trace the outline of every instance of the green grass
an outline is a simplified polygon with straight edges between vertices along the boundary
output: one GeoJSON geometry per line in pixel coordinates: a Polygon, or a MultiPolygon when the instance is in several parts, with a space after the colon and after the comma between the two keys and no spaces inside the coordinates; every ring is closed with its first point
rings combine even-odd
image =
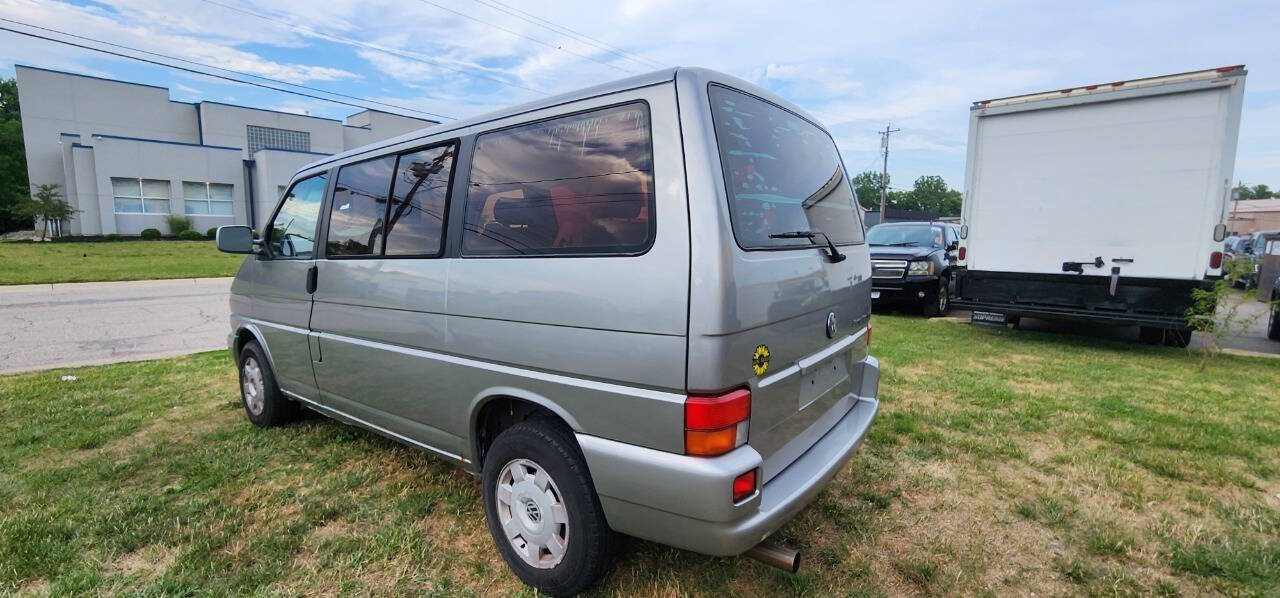
{"type": "MultiPolygon", "coordinates": [[[[806,554],[800,575],[790,576],[742,558],[710,558],[636,540],[627,544],[614,571],[593,592],[603,595],[1206,595],[1274,595],[1280,580],[1280,363],[1267,359],[1223,356],[1202,373],[1186,351],[1023,331],[994,331],[949,321],[876,316],[874,353],[882,360],[882,412],[865,446],[819,498],[774,537],[806,554]]],[[[530,595],[502,564],[485,529],[477,481],[440,461],[372,434],[316,416],[282,429],[259,430],[243,420],[229,357],[220,352],[167,360],[0,377],[0,594],[323,594],[530,595]]]]}
{"type": "Polygon", "coordinates": [[[0,243],[0,285],[209,277],[233,276],[245,257],[217,252],[212,241],[166,241],[79,242],[51,243],[0,243]]]}

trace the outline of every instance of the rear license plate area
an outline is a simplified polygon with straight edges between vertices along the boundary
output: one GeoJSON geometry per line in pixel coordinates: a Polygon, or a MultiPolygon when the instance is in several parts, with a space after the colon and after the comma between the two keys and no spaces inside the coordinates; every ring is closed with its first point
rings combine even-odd
{"type": "Polygon", "coordinates": [[[802,410],[822,398],[848,378],[848,353],[841,353],[820,364],[810,371],[802,376],[800,381],[801,385],[798,408],[802,410]]]}

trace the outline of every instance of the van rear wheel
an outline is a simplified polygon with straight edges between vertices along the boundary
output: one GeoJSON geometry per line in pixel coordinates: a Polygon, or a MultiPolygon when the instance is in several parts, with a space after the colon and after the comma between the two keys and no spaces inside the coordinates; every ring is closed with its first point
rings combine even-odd
{"type": "Polygon", "coordinates": [[[616,536],[607,523],[586,464],[570,432],[558,421],[533,419],[519,423],[499,434],[485,456],[482,474],[484,507],[488,528],[503,558],[520,580],[544,593],[556,596],[578,594],[597,581],[606,571],[612,559],[616,536]]]}

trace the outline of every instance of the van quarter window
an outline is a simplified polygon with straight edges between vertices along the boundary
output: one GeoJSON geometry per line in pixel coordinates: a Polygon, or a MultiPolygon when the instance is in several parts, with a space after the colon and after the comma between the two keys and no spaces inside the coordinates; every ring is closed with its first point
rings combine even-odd
{"type": "Polygon", "coordinates": [[[317,224],[327,179],[327,174],[319,174],[299,181],[288,191],[269,229],[269,250],[274,258],[310,259],[314,257],[314,247],[317,224]]]}
{"type": "Polygon", "coordinates": [[[861,243],[863,238],[853,195],[833,140],[825,131],[793,113],[750,95],[713,84],[708,91],[730,207],[732,224],[736,241],[743,249],[783,249],[815,246],[804,238],[770,238],[774,234],[798,231],[824,232],[835,244],[861,243]]]}
{"type": "Polygon", "coordinates": [[[401,154],[396,168],[392,201],[386,223],[386,255],[409,255],[432,256],[440,254],[443,224],[454,158],[457,152],[456,144],[401,154]]]}
{"type": "Polygon", "coordinates": [[[478,136],[469,180],[463,238],[464,254],[474,256],[542,255],[610,255],[643,253],[651,244],[654,236],[652,155],[648,106],[640,102],[523,125],[478,136]]]}
{"type": "Polygon", "coordinates": [[[381,255],[382,247],[383,225],[386,212],[387,196],[395,163],[395,156],[386,156],[340,167],[332,205],[326,243],[326,255],[330,257],[339,256],[381,255]]]}

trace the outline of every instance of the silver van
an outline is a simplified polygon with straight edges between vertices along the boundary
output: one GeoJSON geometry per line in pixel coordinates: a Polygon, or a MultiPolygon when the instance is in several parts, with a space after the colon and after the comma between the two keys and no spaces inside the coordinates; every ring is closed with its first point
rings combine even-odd
{"type": "Polygon", "coordinates": [[[216,233],[219,250],[248,254],[232,286],[230,347],[237,362],[247,418],[261,427],[287,423],[303,406],[433,453],[481,476],[487,524],[503,557],[522,581],[548,594],[571,594],[586,588],[608,568],[618,532],[709,555],[747,555],[795,570],[797,554],[763,541],[817,496],[864,438],[878,408],[879,363],[870,355],[870,262],[853,191],[831,135],[801,109],[747,82],[707,70],[680,68],[639,76],[428,129],[317,161],[298,172],[257,241],[248,227],[224,226],[216,233]]]}

